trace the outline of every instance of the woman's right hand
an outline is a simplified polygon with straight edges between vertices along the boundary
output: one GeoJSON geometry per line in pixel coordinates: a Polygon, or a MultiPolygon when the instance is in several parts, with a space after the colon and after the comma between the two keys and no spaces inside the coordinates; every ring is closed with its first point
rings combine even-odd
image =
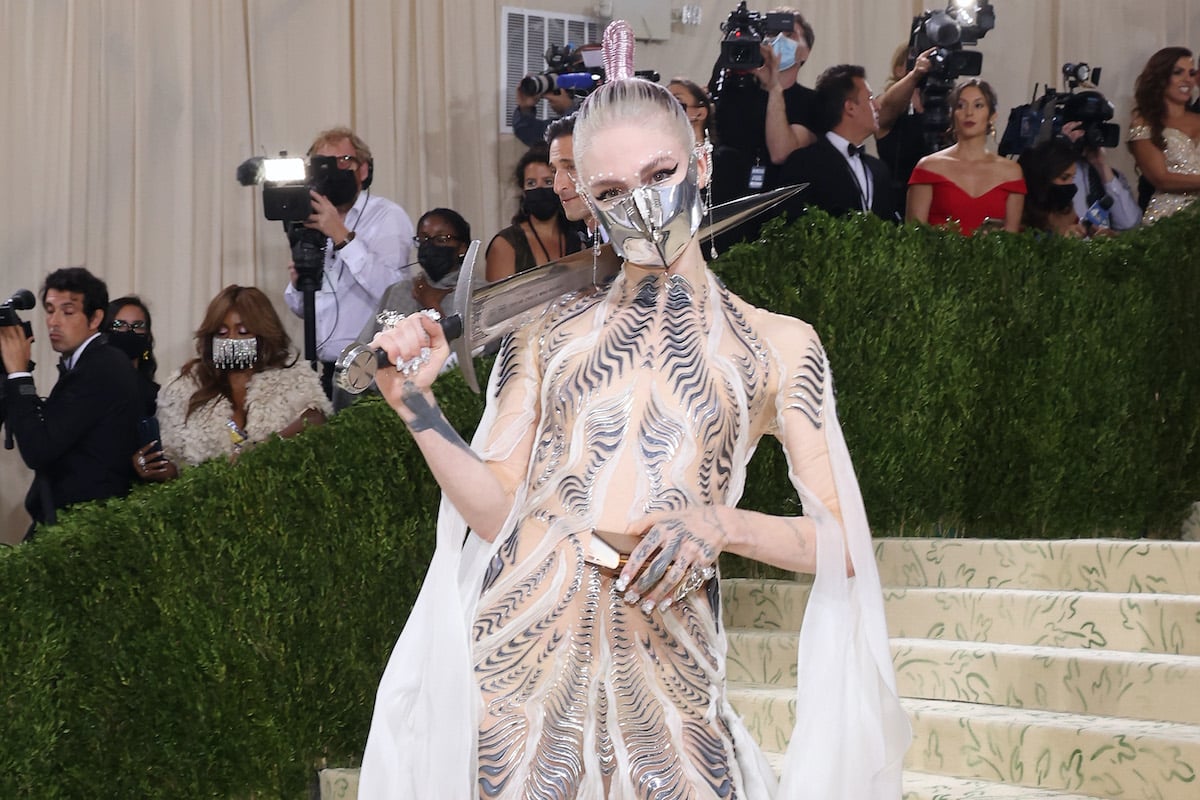
{"type": "Polygon", "coordinates": [[[378,388],[388,402],[407,423],[416,415],[407,399],[418,393],[428,395],[427,400],[432,400],[431,385],[438,376],[451,352],[440,323],[425,313],[416,313],[399,320],[393,328],[379,332],[371,342],[371,347],[382,349],[393,366],[381,367],[376,373],[375,378],[378,388]]]}
{"type": "Polygon", "coordinates": [[[178,468],[165,457],[158,441],[153,441],[139,448],[132,456],[133,467],[139,478],[144,481],[150,481],[163,482],[171,480],[178,476],[178,468]]]}

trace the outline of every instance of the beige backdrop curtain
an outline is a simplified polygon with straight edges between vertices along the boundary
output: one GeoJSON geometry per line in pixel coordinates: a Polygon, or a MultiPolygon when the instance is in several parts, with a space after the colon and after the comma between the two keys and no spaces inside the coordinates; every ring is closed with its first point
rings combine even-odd
{"type": "MultiPolygon", "coordinates": [[[[594,16],[597,3],[589,1],[405,0],[0,0],[0,135],[4,155],[0,159],[0,296],[24,287],[38,292],[45,273],[60,266],[82,263],[107,280],[112,297],[136,291],[148,301],[154,314],[161,377],[178,367],[192,352],[191,331],[211,296],[228,283],[256,284],[276,300],[298,343],[300,326],[281,304],[288,254],[280,226],[262,219],[259,192],[236,185],[234,167],[251,154],[302,153],[320,128],[348,123],[362,134],[376,155],[374,191],[399,202],[414,219],[431,206],[451,206],[464,214],[485,243],[515,210],[515,194],[505,179],[523,147],[496,125],[500,112],[501,17],[505,7],[594,16]]],[[[984,74],[1000,91],[1003,124],[1009,106],[1028,101],[1035,82],[1056,81],[1062,61],[1085,61],[1105,68],[1100,88],[1117,104],[1117,122],[1127,121],[1134,77],[1151,51],[1171,43],[1200,47],[1200,0],[995,0],[998,27],[983,40],[984,74]]],[[[923,4],[905,0],[816,0],[797,4],[815,26],[818,44],[800,79],[811,86],[820,70],[836,62],[862,63],[875,87],[883,86],[890,56],[923,4]]],[[[717,52],[721,23],[736,3],[732,0],[699,0],[701,25],[673,24],[668,41],[639,44],[638,66],[705,82],[717,52]]],[[[12,541],[28,526],[20,504],[31,477],[15,452],[0,453],[0,541],[12,541]]],[[[38,389],[48,394],[56,376],[41,314],[33,310],[38,389]]],[[[1123,148],[1113,153],[1121,168],[1130,167],[1123,148]]],[[[647,7],[681,4],[670,0],[643,0],[647,7]]]]}

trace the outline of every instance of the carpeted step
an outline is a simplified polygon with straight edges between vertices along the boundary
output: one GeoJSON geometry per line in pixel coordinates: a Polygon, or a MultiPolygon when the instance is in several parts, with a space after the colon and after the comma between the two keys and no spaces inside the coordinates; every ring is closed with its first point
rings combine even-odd
{"type": "MultiPolygon", "coordinates": [[[[1112,718],[934,700],[903,699],[914,728],[914,742],[906,757],[907,769],[955,778],[987,781],[1118,800],[1157,798],[1164,800],[1194,800],[1200,766],[1200,726],[1112,718]]],[[[743,716],[752,735],[768,750],[784,753],[794,720],[794,689],[743,684],[730,686],[729,701],[743,716]]]]}
{"type": "Polygon", "coordinates": [[[1153,594],[1147,595],[1067,591],[1000,589],[888,589],[884,590],[889,633],[893,637],[943,639],[1060,647],[1200,655],[1200,595],[1153,594]]]}
{"type": "MultiPolygon", "coordinates": [[[[1079,713],[1189,723],[1200,718],[1200,657],[1102,650],[921,639],[891,639],[899,693],[907,697],[949,700],[1079,713]]],[[[727,678],[732,682],[795,686],[798,634],[778,631],[734,629],[728,631],[727,678]]]]}
{"type": "Polygon", "coordinates": [[[1155,721],[1191,723],[1200,719],[1200,656],[1058,648],[1021,645],[897,638],[890,641],[900,694],[906,697],[956,701],[1155,721]]]}
{"type": "Polygon", "coordinates": [[[1046,789],[1037,789],[987,781],[955,778],[906,770],[903,775],[903,800],[1103,800],[1095,797],[1046,789]]]}
{"type": "MultiPolygon", "coordinates": [[[[885,610],[890,636],[1004,643],[1027,645],[1200,655],[1200,595],[1151,594],[1147,595],[1068,591],[1000,589],[884,588],[885,610]]],[[[798,632],[810,587],[799,582],[728,579],[721,582],[726,629],[742,628],[798,632]]]]}
{"type": "Polygon", "coordinates": [[[884,586],[1046,589],[1127,593],[1147,593],[1200,594],[1200,542],[1096,539],[1042,541],[1024,540],[883,538],[875,540],[876,558],[884,586]]]}

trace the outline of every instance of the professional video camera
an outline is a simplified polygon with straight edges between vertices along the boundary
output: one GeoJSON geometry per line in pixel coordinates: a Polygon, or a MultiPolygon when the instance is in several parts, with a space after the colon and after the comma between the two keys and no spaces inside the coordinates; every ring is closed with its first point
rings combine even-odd
{"type": "MultiPolygon", "coordinates": [[[[33,334],[30,322],[21,320],[16,311],[21,310],[26,310],[34,308],[36,304],[36,299],[33,293],[26,289],[20,289],[9,298],[0,304],[0,327],[21,326],[27,339],[32,338],[33,334]]],[[[6,375],[6,371],[2,362],[0,362],[0,375],[6,375]]],[[[3,397],[2,386],[0,386],[0,402],[3,397]]],[[[9,450],[12,444],[7,444],[9,450]]],[[[0,421],[4,416],[0,414],[0,421]]]]}
{"type": "Polygon", "coordinates": [[[965,50],[964,46],[973,46],[995,26],[995,12],[990,2],[975,2],[971,0],[952,0],[944,10],[929,10],[914,18],[910,33],[908,67],[911,70],[918,56],[931,48],[935,48],[930,57],[932,64],[921,85],[925,111],[925,136],[930,150],[935,149],[950,124],[950,112],[945,101],[960,76],[978,76],[982,70],[982,52],[965,50]]]}
{"type": "MultiPolygon", "coordinates": [[[[296,287],[304,296],[305,354],[308,360],[316,360],[315,327],[315,292],[320,289],[323,277],[326,237],[324,233],[303,224],[313,213],[310,190],[325,196],[334,207],[353,202],[358,192],[354,171],[339,169],[337,157],[314,155],[307,158],[291,157],[284,151],[276,158],[253,157],[238,165],[236,178],[243,186],[262,185],[264,214],[267,219],[282,221],[297,274],[296,287]]],[[[362,184],[364,189],[369,188],[373,175],[373,164],[368,164],[368,175],[362,184]]]]}
{"type": "Polygon", "coordinates": [[[1062,74],[1067,83],[1067,92],[1060,92],[1048,86],[1042,96],[1012,110],[999,146],[999,153],[1004,156],[1018,155],[1030,147],[1060,135],[1064,124],[1077,121],[1083,134],[1074,144],[1080,151],[1097,147],[1114,148],[1118,146],[1120,129],[1117,124],[1109,122],[1114,116],[1114,106],[1100,92],[1092,89],[1076,92],[1077,87],[1085,83],[1098,86],[1101,70],[1084,63],[1065,63],[1062,68],[1062,74]]]}
{"type": "MultiPolygon", "coordinates": [[[[541,73],[532,73],[524,76],[518,84],[521,92],[531,98],[558,90],[568,91],[576,96],[585,96],[605,81],[600,45],[588,44],[577,48],[569,43],[561,46],[551,45],[545,54],[548,69],[541,73]]],[[[659,81],[660,73],[652,70],[638,70],[633,75],[652,81],[659,81]]]]}
{"type": "Polygon", "coordinates": [[[742,0],[721,26],[722,33],[719,66],[739,72],[749,72],[764,65],[760,47],[767,38],[780,33],[789,33],[794,30],[795,16],[789,12],[773,12],[762,14],[748,10],[746,0],[742,0]]]}
{"type": "Polygon", "coordinates": [[[34,308],[36,304],[36,298],[30,290],[20,289],[9,298],[0,304],[0,327],[19,326],[23,328],[27,338],[32,338],[32,330],[29,322],[21,320],[16,311],[21,310],[28,310],[34,308]]]}

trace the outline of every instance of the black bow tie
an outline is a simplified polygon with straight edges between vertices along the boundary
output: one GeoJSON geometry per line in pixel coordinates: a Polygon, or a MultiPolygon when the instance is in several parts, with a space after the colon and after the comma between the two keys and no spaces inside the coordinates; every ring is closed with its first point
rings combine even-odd
{"type": "Polygon", "coordinates": [[[852,143],[848,143],[847,148],[847,152],[850,157],[858,156],[862,157],[865,153],[865,145],[855,145],[852,143]]]}

